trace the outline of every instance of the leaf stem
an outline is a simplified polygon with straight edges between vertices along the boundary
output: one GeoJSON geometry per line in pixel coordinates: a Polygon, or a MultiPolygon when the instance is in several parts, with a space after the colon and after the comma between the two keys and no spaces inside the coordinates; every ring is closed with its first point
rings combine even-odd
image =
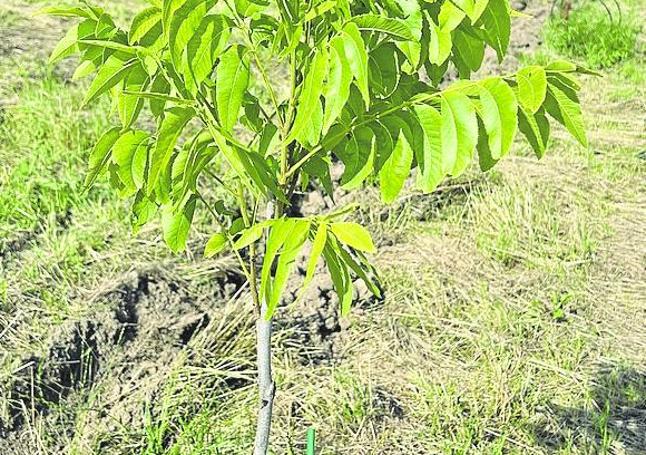
{"type": "Polygon", "coordinates": [[[222,229],[223,232],[231,249],[235,254],[240,265],[243,273],[249,282],[251,276],[249,271],[247,268],[243,259],[237,250],[233,247],[234,243],[232,239],[227,230],[226,226],[221,222],[217,213],[210,205],[199,191],[195,191],[198,197],[204,204],[215,220],[222,229]]]}
{"type": "MultiPolygon", "coordinates": [[[[261,304],[257,287],[257,273],[255,259],[256,261],[256,245],[253,241],[249,246],[249,268],[250,272],[249,277],[250,288],[255,310],[258,317],[260,316],[260,306],[261,304]]],[[[248,214],[244,191],[243,183],[239,180],[238,187],[238,191],[237,196],[238,200],[238,204],[240,208],[242,217],[246,227],[250,227],[251,225],[250,219],[248,214]]]]}

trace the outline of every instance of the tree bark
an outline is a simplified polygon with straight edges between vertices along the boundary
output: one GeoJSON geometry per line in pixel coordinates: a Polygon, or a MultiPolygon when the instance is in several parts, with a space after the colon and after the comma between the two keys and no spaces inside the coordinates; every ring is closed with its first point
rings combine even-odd
{"type": "Polygon", "coordinates": [[[256,322],[257,352],[258,381],[259,395],[259,402],[254,450],[254,455],[266,455],[268,448],[275,391],[275,384],[272,377],[271,339],[272,327],[272,321],[266,319],[266,306],[263,302],[259,316],[256,322]]]}

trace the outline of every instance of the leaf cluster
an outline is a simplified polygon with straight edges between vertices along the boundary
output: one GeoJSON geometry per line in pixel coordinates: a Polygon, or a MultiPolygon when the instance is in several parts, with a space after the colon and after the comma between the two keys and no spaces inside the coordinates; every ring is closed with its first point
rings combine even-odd
{"type": "Polygon", "coordinates": [[[364,254],[374,250],[369,234],[360,225],[337,220],[348,211],[308,218],[284,217],[296,191],[314,185],[333,197],[336,184],[349,190],[378,184],[384,202],[393,202],[412,173],[419,191],[432,192],[445,176],[459,176],[476,156],[482,169],[488,170],[507,154],[519,130],[540,158],[546,152],[550,131],[548,116],[565,126],[581,144],[586,145],[575,74],[588,70],[561,60],[545,67],[529,66],[514,74],[471,80],[484,61],[485,47],[492,47],[501,61],[509,45],[512,12],[506,0],[150,0],[151,6],[136,14],[128,30],[121,30],[104,10],[83,3],[80,7],[47,9],[48,14],[79,17],[79,23],[73,26],[52,53],[52,63],[75,53],[81,56],[75,77],[92,76],[85,102],[90,103],[105,93],[111,97],[120,122],[103,134],[89,156],[88,186],[106,171],[113,186],[125,197],[133,198],[134,225],[141,226],[160,212],[165,241],[175,252],[184,248],[196,207],[205,206],[222,228],[207,243],[205,253],[209,257],[227,248],[238,256],[258,301],[267,304],[269,318],[277,306],[296,258],[306,242],[313,244],[304,284],[308,285],[320,256],[324,258],[345,314],[351,305],[353,277],[362,278],[375,294],[380,294],[375,273],[364,254]],[[223,200],[211,205],[203,196],[204,185],[219,185],[229,191],[238,206],[229,208],[223,200]],[[261,238],[266,238],[259,283],[256,289],[255,250],[261,238]],[[286,69],[288,90],[283,94],[269,69],[278,66],[286,69]],[[156,121],[154,132],[140,127],[138,119],[145,106],[156,121]],[[345,167],[340,183],[331,179],[331,165],[338,160],[345,167]],[[261,219],[258,208],[270,202],[276,209],[268,219],[261,219]],[[448,85],[441,84],[452,67],[460,79],[448,85]],[[198,124],[198,131],[181,141],[188,124],[198,124]],[[229,185],[220,171],[234,175],[234,186],[229,185]],[[251,256],[247,266],[242,257],[246,251],[251,256]]]}

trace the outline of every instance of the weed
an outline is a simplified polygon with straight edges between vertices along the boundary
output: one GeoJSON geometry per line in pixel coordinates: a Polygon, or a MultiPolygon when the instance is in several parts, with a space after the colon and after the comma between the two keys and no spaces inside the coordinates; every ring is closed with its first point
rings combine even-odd
{"type": "Polygon", "coordinates": [[[638,26],[627,18],[611,20],[606,13],[597,8],[588,6],[573,11],[568,19],[552,18],[547,24],[544,32],[546,43],[559,53],[583,60],[590,67],[599,69],[609,67],[632,58],[637,53],[637,38],[640,31],[638,26]]]}

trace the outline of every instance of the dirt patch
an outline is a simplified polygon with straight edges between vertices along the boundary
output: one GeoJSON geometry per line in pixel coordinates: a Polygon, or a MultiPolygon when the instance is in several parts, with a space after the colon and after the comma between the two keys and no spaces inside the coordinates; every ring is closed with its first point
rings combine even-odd
{"type": "Polygon", "coordinates": [[[386,389],[381,387],[378,387],[373,390],[372,407],[376,410],[377,421],[386,418],[405,419],[405,413],[402,405],[400,399],[386,389]]]}
{"type": "MultiPolygon", "coordinates": [[[[302,291],[301,287],[306,271],[309,256],[308,245],[303,250],[288,285],[282,305],[275,318],[276,330],[283,330],[290,334],[285,343],[285,347],[295,350],[302,365],[314,366],[335,364],[342,360],[343,354],[338,347],[343,345],[342,340],[350,323],[350,319],[340,317],[340,304],[331,279],[322,260],[318,264],[314,279],[306,290],[302,291]]],[[[361,280],[354,280],[353,313],[358,314],[377,307],[384,301],[373,296],[361,280]]]]}
{"type": "MultiPolygon", "coordinates": [[[[143,426],[142,402],[151,401],[180,351],[210,323],[211,315],[204,299],[199,299],[190,286],[173,280],[161,272],[136,273],[101,298],[109,309],[83,320],[63,324],[51,338],[50,349],[45,353],[24,359],[22,366],[14,375],[5,396],[8,404],[8,418],[0,421],[0,453],[29,453],[29,448],[23,446],[21,435],[35,420],[43,420],[53,426],[74,423],[62,418],[60,408],[65,408],[66,401],[84,398],[86,407],[98,409],[89,420],[97,427],[109,431],[117,426],[132,425],[143,426]]],[[[218,278],[221,284],[207,301],[223,301],[226,295],[237,290],[242,280],[232,272],[218,278]]],[[[71,438],[74,432],[73,425],[55,429],[71,438]]]]}
{"type": "Polygon", "coordinates": [[[45,64],[53,47],[63,36],[67,27],[71,24],[71,20],[64,20],[43,15],[34,15],[39,7],[33,6],[15,5],[10,1],[0,6],[0,55],[0,70],[4,67],[21,69],[21,71],[0,71],[0,102],[4,99],[12,99],[14,94],[29,80],[36,81],[41,80],[50,69],[55,76],[63,80],[70,80],[76,62],[72,59],[67,59],[51,69],[45,64]]]}

